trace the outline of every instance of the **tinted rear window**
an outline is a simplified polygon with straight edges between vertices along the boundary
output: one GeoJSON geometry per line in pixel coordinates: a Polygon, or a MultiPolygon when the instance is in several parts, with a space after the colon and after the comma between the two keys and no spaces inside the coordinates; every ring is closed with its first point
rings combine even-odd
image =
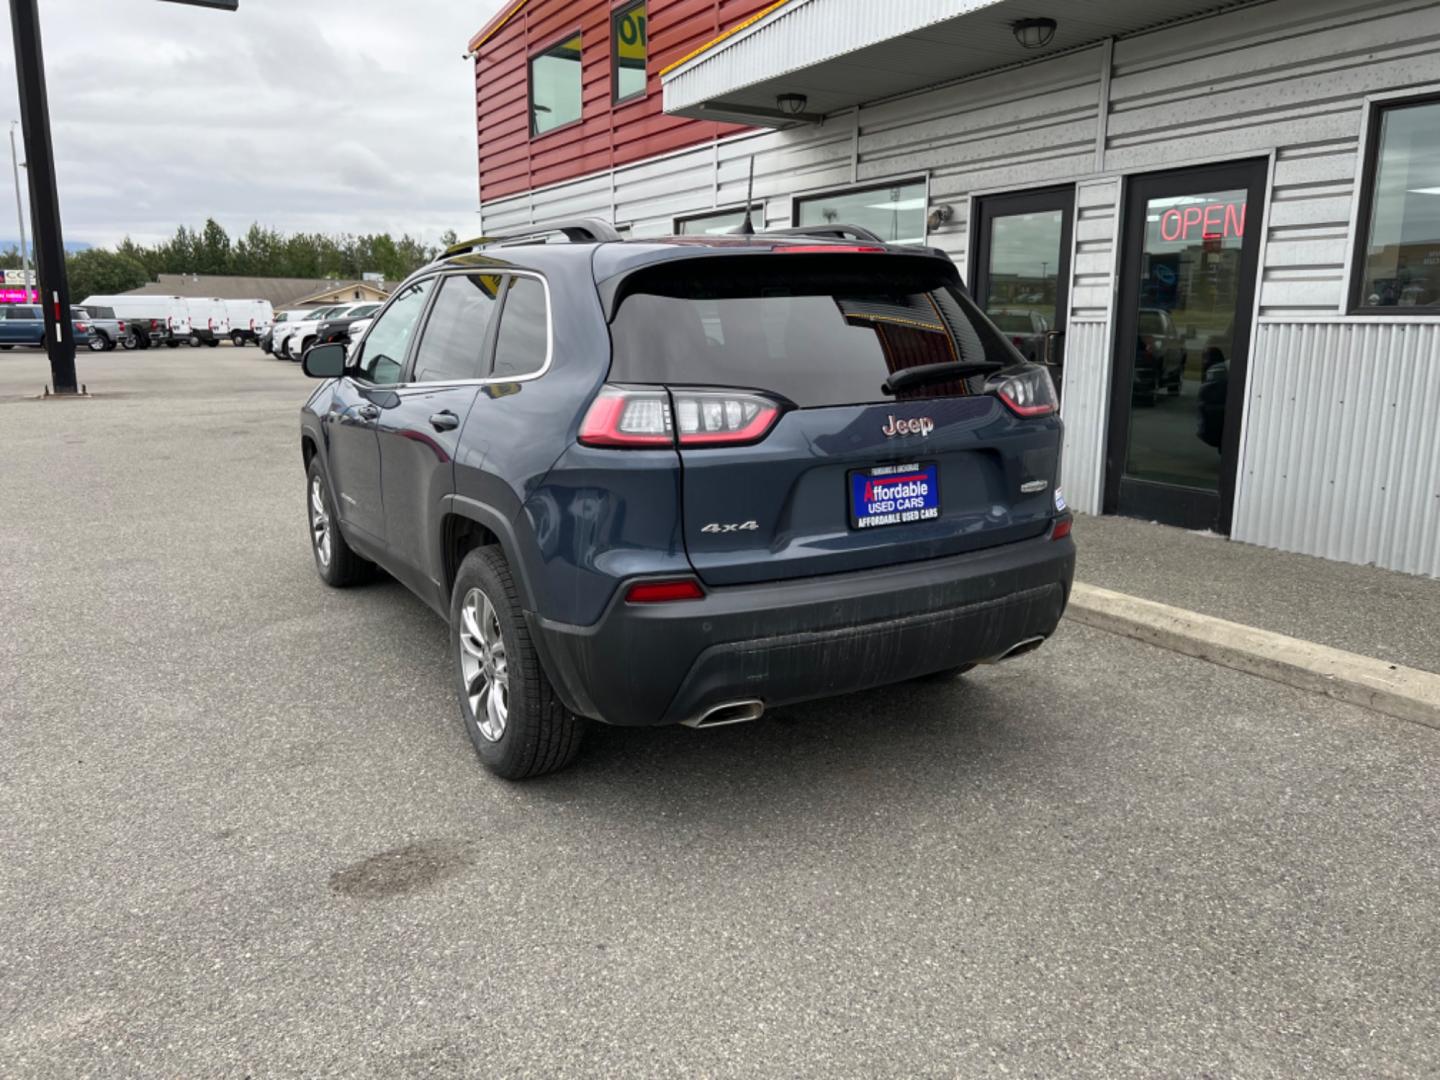
{"type": "MultiPolygon", "coordinates": [[[[881,389],[889,373],[916,366],[952,362],[1022,362],[1012,346],[987,322],[955,282],[954,273],[930,260],[911,260],[888,256],[750,256],[736,259],[714,258],[652,268],[630,281],[612,323],[612,381],[754,388],[780,395],[805,408],[894,400],[881,389]]],[[[968,392],[965,382],[927,383],[902,393],[904,398],[949,396],[968,392]]]]}

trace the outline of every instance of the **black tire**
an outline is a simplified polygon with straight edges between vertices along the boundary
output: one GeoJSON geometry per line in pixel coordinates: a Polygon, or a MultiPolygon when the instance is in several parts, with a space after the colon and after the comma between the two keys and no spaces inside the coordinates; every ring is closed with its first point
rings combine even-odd
{"type": "Polygon", "coordinates": [[[90,351],[95,352],[107,351],[107,346],[106,339],[101,335],[97,333],[92,333],[87,341],[87,345],[90,351]]]}
{"type": "Polygon", "coordinates": [[[10,351],[14,346],[11,344],[0,344],[0,350],[10,351]]]}
{"type": "Polygon", "coordinates": [[[203,340],[205,345],[205,347],[214,348],[219,346],[220,342],[218,337],[203,340]]]}
{"type": "Polygon", "coordinates": [[[302,359],[305,353],[314,346],[316,339],[314,336],[308,336],[302,342],[298,353],[294,359],[302,359]]]}
{"type": "Polygon", "coordinates": [[[135,337],[136,347],[141,350],[146,350],[150,348],[152,343],[148,336],[142,334],[135,337]]]}
{"type": "MultiPolygon", "coordinates": [[[[472,549],[460,565],[452,592],[450,616],[452,663],[462,721],[480,759],[496,775],[512,780],[534,777],[560,770],[573,762],[579,751],[587,721],[568,711],[555,694],[541,666],[526,625],[509,566],[498,547],[472,549]],[[486,647],[474,634],[465,632],[464,610],[475,594],[489,599],[494,613],[506,675],[504,726],[494,739],[484,731],[472,704],[465,663],[476,664],[475,654],[486,647]],[[468,650],[462,645],[462,638],[473,644],[468,650]]],[[[474,684],[481,687],[483,676],[477,671],[474,684]]],[[[494,722],[487,712],[485,723],[494,722]]]]}
{"type": "Polygon", "coordinates": [[[245,337],[239,330],[231,333],[231,341],[233,346],[240,347],[245,344],[245,337]]]}
{"type": "Polygon", "coordinates": [[[306,499],[306,516],[317,573],[326,584],[335,588],[343,588],[367,580],[373,576],[373,565],[355,553],[345,540],[340,530],[328,482],[317,458],[312,458],[307,470],[306,499]],[[316,498],[324,515],[329,543],[328,552],[323,551],[321,535],[317,521],[316,498]]]}
{"type": "Polygon", "coordinates": [[[179,347],[180,343],[178,339],[170,338],[165,341],[166,347],[174,349],[179,347]]]}
{"type": "Polygon", "coordinates": [[[104,351],[108,352],[116,350],[118,347],[118,343],[116,339],[112,338],[106,338],[105,341],[104,351]]]}

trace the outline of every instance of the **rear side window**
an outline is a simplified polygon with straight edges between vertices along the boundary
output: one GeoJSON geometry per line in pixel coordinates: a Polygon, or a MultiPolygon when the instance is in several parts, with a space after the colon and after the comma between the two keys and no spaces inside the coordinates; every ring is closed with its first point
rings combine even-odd
{"type": "MultiPolygon", "coordinates": [[[[798,255],[708,259],[651,268],[632,280],[612,322],[612,382],[753,388],[779,395],[804,408],[895,400],[881,388],[890,373],[917,366],[956,362],[1020,363],[1022,359],[961,290],[951,269],[928,260],[859,256],[814,257],[798,255]]],[[[965,381],[926,384],[901,391],[904,399],[966,394],[965,381]]]]}
{"type": "Polygon", "coordinates": [[[484,349],[495,310],[501,278],[496,275],[473,274],[445,277],[442,281],[417,350],[413,381],[433,382],[483,378],[484,349]]]}
{"type": "Polygon", "coordinates": [[[543,368],[549,352],[549,320],[545,287],[538,279],[527,277],[513,277],[510,282],[502,312],[495,352],[493,376],[497,378],[513,378],[534,373],[543,368]]]}

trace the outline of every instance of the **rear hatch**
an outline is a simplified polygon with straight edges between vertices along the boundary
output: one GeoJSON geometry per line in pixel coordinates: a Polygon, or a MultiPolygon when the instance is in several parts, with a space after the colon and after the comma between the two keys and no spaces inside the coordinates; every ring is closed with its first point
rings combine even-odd
{"type": "Polygon", "coordinates": [[[611,419],[664,425],[666,438],[677,435],[682,477],[683,537],[690,562],[705,584],[728,585],[851,571],[960,553],[1041,535],[1054,517],[1060,437],[1047,375],[1024,360],[966,296],[951,262],[935,256],[893,253],[817,253],[807,251],[704,257],[664,263],[632,274],[620,288],[612,322],[611,419]]]}

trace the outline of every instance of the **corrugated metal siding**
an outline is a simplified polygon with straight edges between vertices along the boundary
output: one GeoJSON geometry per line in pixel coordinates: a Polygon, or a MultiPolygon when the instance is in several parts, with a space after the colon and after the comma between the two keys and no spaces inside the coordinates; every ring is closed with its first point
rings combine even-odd
{"type": "Polygon", "coordinates": [[[1118,242],[1120,181],[1109,179],[1084,183],[1077,187],[1069,321],[1066,339],[1062,417],[1065,422],[1062,485],[1071,506],[1081,512],[1099,514],[1103,506],[1104,434],[1107,427],[1112,358],[1115,247],[1118,242]]]}
{"type": "Polygon", "coordinates": [[[1234,538],[1261,545],[1411,573],[1440,575],[1440,326],[1338,320],[1318,323],[1262,322],[1258,329],[1247,390],[1245,450],[1233,531],[1234,538]]]}

